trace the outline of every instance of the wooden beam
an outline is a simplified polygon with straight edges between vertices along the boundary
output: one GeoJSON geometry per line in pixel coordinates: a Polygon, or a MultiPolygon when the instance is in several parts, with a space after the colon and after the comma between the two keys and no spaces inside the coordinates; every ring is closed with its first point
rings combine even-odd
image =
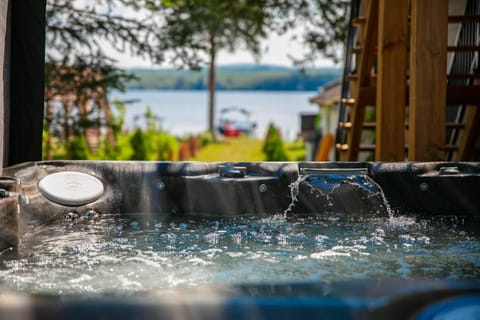
{"type": "Polygon", "coordinates": [[[364,24],[366,19],[364,18],[366,17],[360,16],[359,17],[352,19],[352,25],[355,26],[363,25],[364,24]]]}
{"type": "MultiPolygon", "coordinates": [[[[461,122],[447,122],[446,124],[446,128],[453,129],[462,129],[466,128],[466,124],[461,122]]],[[[376,129],[376,122],[364,122],[363,125],[363,129],[370,130],[376,129]]],[[[339,122],[338,125],[340,128],[349,129],[353,126],[351,122],[339,122]]],[[[409,126],[406,122],[404,125],[407,130],[409,126]]],[[[476,108],[476,106],[470,106],[468,107],[476,108]]]]}
{"type": "Polygon", "coordinates": [[[475,52],[480,50],[480,46],[448,46],[447,49],[447,51],[460,52],[475,52]]]}
{"type": "Polygon", "coordinates": [[[405,155],[404,147],[405,133],[406,77],[407,61],[408,0],[379,0],[377,71],[376,110],[376,125],[377,123],[375,161],[405,161],[405,155]]]}
{"type": "Polygon", "coordinates": [[[448,18],[448,22],[451,23],[476,23],[480,22],[480,16],[469,16],[459,15],[455,15],[453,16],[449,16],[448,18]]]}
{"type": "Polygon", "coordinates": [[[361,35],[361,45],[363,49],[359,55],[357,67],[358,80],[355,85],[352,91],[355,103],[351,108],[350,116],[353,126],[351,131],[347,138],[347,144],[350,146],[345,155],[341,154],[341,160],[353,161],[357,160],[358,156],[362,127],[365,115],[365,110],[366,102],[362,97],[360,92],[362,88],[369,87],[370,83],[372,66],[373,66],[375,47],[378,29],[378,0],[365,0],[365,5],[366,11],[364,16],[366,17],[365,27],[361,35]]]}
{"type": "Polygon", "coordinates": [[[410,67],[409,139],[408,160],[413,161],[440,161],[445,160],[445,152],[446,92],[447,37],[448,33],[448,0],[412,0],[411,7],[411,34],[410,67]]]}
{"type": "MultiPolygon", "coordinates": [[[[467,105],[480,106],[480,85],[475,85],[471,86],[447,86],[446,91],[446,101],[447,105],[467,105]]],[[[376,86],[371,86],[367,87],[363,87],[359,88],[358,98],[366,105],[375,106],[376,102],[376,86]]],[[[342,101],[342,103],[353,106],[355,103],[355,99],[351,98],[342,101]]],[[[409,90],[407,86],[405,89],[405,96],[404,101],[407,102],[409,101],[409,90]]]]}
{"type": "Polygon", "coordinates": [[[447,86],[447,105],[473,105],[477,106],[480,105],[480,85],[475,85],[471,86],[447,86]]]}

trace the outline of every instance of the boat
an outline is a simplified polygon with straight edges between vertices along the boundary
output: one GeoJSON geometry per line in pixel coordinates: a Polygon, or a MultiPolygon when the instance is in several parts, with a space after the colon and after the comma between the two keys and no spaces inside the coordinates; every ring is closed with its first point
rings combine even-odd
{"type": "Polygon", "coordinates": [[[251,112],[245,109],[238,107],[228,107],[220,110],[220,116],[216,128],[223,136],[228,137],[237,137],[243,134],[246,135],[250,135],[256,127],[256,123],[250,120],[251,112]]]}

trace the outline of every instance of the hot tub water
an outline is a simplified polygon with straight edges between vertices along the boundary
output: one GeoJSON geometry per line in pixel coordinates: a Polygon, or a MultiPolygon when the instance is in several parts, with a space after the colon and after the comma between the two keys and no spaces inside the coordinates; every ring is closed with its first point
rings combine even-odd
{"type": "Polygon", "coordinates": [[[468,228],[468,223],[461,220],[419,220],[407,217],[361,217],[338,213],[334,214],[302,215],[289,216],[282,214],[267,218],[249,216],[226,218],[156,217],[108,215],[91,215],[62,224],[38,227],[35,233],[28,234],[17,249],[5,250],[0,255],[0,286],[5,290],[58,294],[129,293],[160,288],[183,287],[223,284],[272,283],[299,281],[333,281],[355,279],[388,278],[478,278],[480,274],[480,236],[468,228]]]}

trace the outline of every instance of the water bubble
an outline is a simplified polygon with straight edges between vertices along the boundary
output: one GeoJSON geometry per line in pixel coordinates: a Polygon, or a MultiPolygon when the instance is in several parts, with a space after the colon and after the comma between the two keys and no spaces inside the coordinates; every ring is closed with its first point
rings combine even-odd
{"type": "Polygon", "coordinates": [[[130,223],[130,227],[133,229],[137,229],[139,226],[139,222],[135,221],[133,221],[130,223]]]}
{"type": "Polygon", "coordinates": [[[79,216],[77,213],[73,212],[70,212],[66,214],[64,218],[64,221],[68,223],[69,222],[74,222],[78,220],[79,216]]]}
{"type": "Polygon", "coordinates": [[[97,211],[90,209],[91,210],[87,210],[83,216],[84,217],[88,220],[93,219],[97,217],[98,217],[99,213],[97,211]]]}

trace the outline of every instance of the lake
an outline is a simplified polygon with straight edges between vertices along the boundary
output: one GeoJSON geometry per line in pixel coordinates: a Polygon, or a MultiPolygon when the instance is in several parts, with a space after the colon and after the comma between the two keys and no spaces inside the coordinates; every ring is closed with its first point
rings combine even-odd
{"type": "MultiPolygon", "coordinates": [[[[162,129],[179,136],[204,132],[208,126],[207,91],[153,90],[128,90],[124,92],[112,92],[109,97],[111,101],[118,99],[122,101],[136,100],[128,104],[125,119],[126,125],[129,129],[143,123],[135,120],[135,116],[143,114],[146,110],[146,106],[150,106],[153,112],[159,117],[162,129]]],[[[314,113],[318,111],[318,106],[309,103],[309,98],[314,96],[317,92],[291,91],[287,92],[265,91],[218,91],[216,97],[216,119],[218,119],[219,111],[224,108],[233,106],[243,108],[252,113],[250,117],[257,125],[254,137],[263,138],[269,123],[273,122],[281,131],[284,139],[293,141],[300,129],[300,113],[314,113]]]]}

